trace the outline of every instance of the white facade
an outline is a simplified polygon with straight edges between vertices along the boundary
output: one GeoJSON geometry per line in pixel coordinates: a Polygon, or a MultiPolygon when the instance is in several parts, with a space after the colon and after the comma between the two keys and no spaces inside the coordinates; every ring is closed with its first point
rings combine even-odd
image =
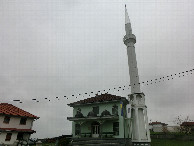
{"type": "Polygon", "coordinates": [[[180,126],[167,126],[168,133],[169,132],[179,132],[180,130],[180,126]]]}
{"type": "Polygon", "coordinates": [[[25,125],[21,125],[20,123],[21,117],[15,117],[11,116],[10,119],[9,124],[3,123],[4,119],[5,116],[1,115],[0,116],[0,128],[10,128],[25,129],[31,129],[33,124],[33,118],[27,118],[26,124],[25,125]]]}
{"type": "MultiPolygon", "coordinates": [[[[33,118],[27,118],[26,124],[25,125],[21,125],[20,123],[21,117],[10,116],[10,120],[9,123],[4,123],[4,119],[5,117],[4,115],[0,115],[0,128],[8,128],[25,129],[31,129],[33,124],[33,118]]],[[[0,132],[0,144],[13,145],[14,143],[17,139],[18,132],[9,130],[4,131],[0,132]],[[9,141],[4,140],[6,139],[7,132],[8,133],[12,133],[11,138],[9,141]]],[[[30,138],[30,134],[25,132],[24,131],[23,138],[23,139],[28,140],[30,138]]]]}
{"type": "MultiPolygon", "coordinates": [[[[1,132],[0,135],[0,144],[11,145],[13,145],[17,140],[17,138],[18,132],[1,132]],[[12,133],[11,140],[9,141],[5,141],[7,133],[12,133]]],[[[23,135],[23,137],[26,141],[27,140],[30,138],[30,134],[26,133],[23,135]]]]}
{"type": "Polygon", "coordinates": [[[163,132],[167,131],[167,126],[159,125],[153,125],[153,129],[152,127],[153,132],[163,132]]]}
{"type": "Polygon", "coordinates": [[[179,132],[180,130],[180,126],[169,126],[158,123],[158,124],[149,125],[149,129],[154,132],[179,132]]]}

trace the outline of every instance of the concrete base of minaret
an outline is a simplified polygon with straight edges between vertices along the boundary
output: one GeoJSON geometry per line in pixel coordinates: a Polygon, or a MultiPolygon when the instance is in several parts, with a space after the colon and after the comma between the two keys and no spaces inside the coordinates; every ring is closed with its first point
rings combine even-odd
{"type": "Polygon", "coordinates": [[[144,93],[135,93],[128,95],[131,106],[131,112],[132,124],[131,135],[132,141],[134,144],[134,146],[139,146],[137,145],[141,144],[141,146],[150,146],[151,139],[150,138],[150,133],[148,125],[147,108],[147,106],[145,104],[145,97],[144,93]]]}

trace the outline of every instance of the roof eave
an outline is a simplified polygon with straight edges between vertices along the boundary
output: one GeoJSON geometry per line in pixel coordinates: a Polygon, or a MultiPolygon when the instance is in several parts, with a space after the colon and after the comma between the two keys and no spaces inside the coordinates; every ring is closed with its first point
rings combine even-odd
{"type": "Polygon", "coordinates": [[[120,102],[121,99],[123,102],[129,103],[129,102],[126,98],[122,97],[122,98],[118,100],[114,100],[99,102],[85,103],[74,103],[66,104],[71,107],[80,106],[86,105],[97,104],[101,104],[115,102],[120,102]]]}
{"type": "Polygon", "coordinates": [[[41,117],[32,117],[26,116],[14,115],[10,114],[0,113],[0,115],[4,115],[16,117],[22,117],[35,119],[39,119],[41,117]]]}

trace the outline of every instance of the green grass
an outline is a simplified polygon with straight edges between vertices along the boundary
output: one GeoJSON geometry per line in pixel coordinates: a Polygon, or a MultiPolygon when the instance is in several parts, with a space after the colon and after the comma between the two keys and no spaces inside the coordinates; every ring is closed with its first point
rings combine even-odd
{"type": "Polygon", "coordinates": [[[194,146],[194,141],[187,141],[173,140],[163,140],[159,139],[161,140],[157,139],[152,139],[151,146],[194,146]]]}
{"type": "MultiPolygon", "coordinates": [[[[183,136],[187,134],[179,132],[167,132],[169,133],[156,132],[151,131],[150,134],[153,135],[173,135],[178,136],[183,135],[183,136]]],[[[193,135],[194,137],[194,132],[193,132],[188,135],[193,135]]]]}

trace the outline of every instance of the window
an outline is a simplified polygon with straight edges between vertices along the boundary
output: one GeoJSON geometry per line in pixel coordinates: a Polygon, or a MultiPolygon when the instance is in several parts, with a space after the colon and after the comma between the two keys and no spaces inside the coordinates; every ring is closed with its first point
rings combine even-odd
{"type": "Polygon", "coordinates": [[[75,135],[80,135],[81,133],[81,129],[80,124],[75,124],[75,135]]]}
{"type": "Polygon", "coordinates": [[[22,125],[26,125],[27,118],[21,118],[20,123],[22,125]]]}
{"type": "Polygon", "coordinates": [[[17,136],[17,140],[22,140],[23,138],[23,133],[19,132],[17,136]]]}
{"type": "Polygon", "coordinates": [[[5,116],[4,119],[3,123],[4,123],[8,124],[10,121],[10,117],[9,116],[5,116]]]}
{"type": "Polygon", "coordinates": [[[77,112],[75,116],[77,118],[83,118],[84,117],[82,113],[81,114],[81,109],[79,108],[78,107],[77,112]]]}
{"type": "Polygon", "coordinates": [[[130,108],[128,108],[128,113],[130,113],[130,108]]]}
{"type": "Polygon", "coordinates": [[[93,107],[93,111],[95,114],[99,114],[99,106],[95,106],[97,107],[93,107]]]}
{"type": "Polygon", "coordinates": [[[7,133],[5,141],[10,141],[11,139],[12,133],[7,133]]]}
{"type": "Polygon", "coordinates": [[[112,108],[112,114],[114,115],[118,115],[118,106],[114,105],[112,108]]]}
{"type": "Polygon", "coordinates": [[[77,110],[77,114],[81,112],[81,109],[79,107],[77,110]]]}
{"type": "Polygon", "coordinates": [[[119,135],[119,122],[114,122],[113,125],[113,129],[114,135],[119,135]]]}

